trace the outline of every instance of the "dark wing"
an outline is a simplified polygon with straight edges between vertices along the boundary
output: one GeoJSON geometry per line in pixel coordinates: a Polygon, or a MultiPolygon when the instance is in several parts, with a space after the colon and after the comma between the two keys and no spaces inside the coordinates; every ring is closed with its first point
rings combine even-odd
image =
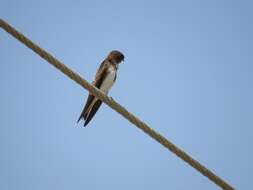
{"type": "MultiPolygon", "coordinates": [[[[85,120],[86,120],[84,125],[85,127],[95,114],[100,106],[102,102],[100,100],[96,101],[92,107],[90,106],[93,101],[95,97],[91,94],[89,94],[89,95],[84,108],[77,122],[79,122],[82,118],[85,120]]],[[[106,70],[107,62],[105,61],[103,61],[98,69],[96,74],[95,79],[92,83],[94,85],[99,89],[106,75],[106,70]]]]}

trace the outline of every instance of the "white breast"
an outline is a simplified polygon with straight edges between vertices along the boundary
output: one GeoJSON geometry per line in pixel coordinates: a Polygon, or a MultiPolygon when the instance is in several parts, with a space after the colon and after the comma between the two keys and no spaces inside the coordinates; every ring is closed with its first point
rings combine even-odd
{"type": "Polygon", "coordinates": [[[114,82],[114,80],[116,76],[116,71],[113,67],[112,65],[108,70],[108,72],[105,78],[100,87],[100,90],[107,94],[110,89],[112,86],[114,82]]]}

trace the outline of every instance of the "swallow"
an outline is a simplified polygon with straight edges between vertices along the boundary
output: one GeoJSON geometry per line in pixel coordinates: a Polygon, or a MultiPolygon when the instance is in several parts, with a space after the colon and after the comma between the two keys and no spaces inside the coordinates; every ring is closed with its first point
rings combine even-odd
{"type": "MultiPolygon", "coordinates": [[[[117,73],[118,67],[119,64],[124,61],[124,55],[120,52],[116,50],[112,50],[108,55],[102,62],[99,67],[96,73],[94,81],[91,83],[107,95],[109,91],[113,85],[117,77],[117,73]]],[[[98,110],[102,103],[102,101],[98,99],[93,95],[89,93],[86,103],[77,122],[79,122],[82,118],[84,121],[84,127],[89,123],[98,110]]]]}

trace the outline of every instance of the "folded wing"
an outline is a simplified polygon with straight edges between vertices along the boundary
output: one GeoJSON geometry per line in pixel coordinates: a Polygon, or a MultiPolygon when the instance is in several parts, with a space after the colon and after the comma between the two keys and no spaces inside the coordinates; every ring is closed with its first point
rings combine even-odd
{"type": "MultiPolygon", "coordinates": [[[[82,112],[77,122],[78,122],[82,119],[86,120],[85,121],[84,126],[86,126],[90,121],[93,117],[101,105],[102,103],[102,101],[98,99],[94,96],[91,94],[90,93],[87,99],[86,103],[82,112]]],[[[103,61],[98,69],[96,74],[95,79],[92,84],[96,86],[97,88],[101,88],[100,87],[103,81],[106,76],[106,61],[103,61]]]]}

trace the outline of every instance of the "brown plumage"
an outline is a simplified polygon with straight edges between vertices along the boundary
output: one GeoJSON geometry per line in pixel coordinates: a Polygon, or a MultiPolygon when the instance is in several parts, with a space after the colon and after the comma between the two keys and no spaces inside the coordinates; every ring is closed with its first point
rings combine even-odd
{"type": "MultiPolygon", "coordinates": [[[[91,83],[95,86],[107,94],[109,90],[113,84],[116,79],[116,75],[119,62],[120,63],[124,60],[124,56],[121,52],[114,50],[115,51],[111,51],[104,61],[102,62],[97,71],[95,76],[95,80],[91,83]]],[[[93,117],[101,105],[102,101],[98,99],[91,94],[89,94],[86,103],[82,112],[78,120],[78,122],[82,119],[84,119],[84,126],[86,126],[90,121],[93,117]]]]}

